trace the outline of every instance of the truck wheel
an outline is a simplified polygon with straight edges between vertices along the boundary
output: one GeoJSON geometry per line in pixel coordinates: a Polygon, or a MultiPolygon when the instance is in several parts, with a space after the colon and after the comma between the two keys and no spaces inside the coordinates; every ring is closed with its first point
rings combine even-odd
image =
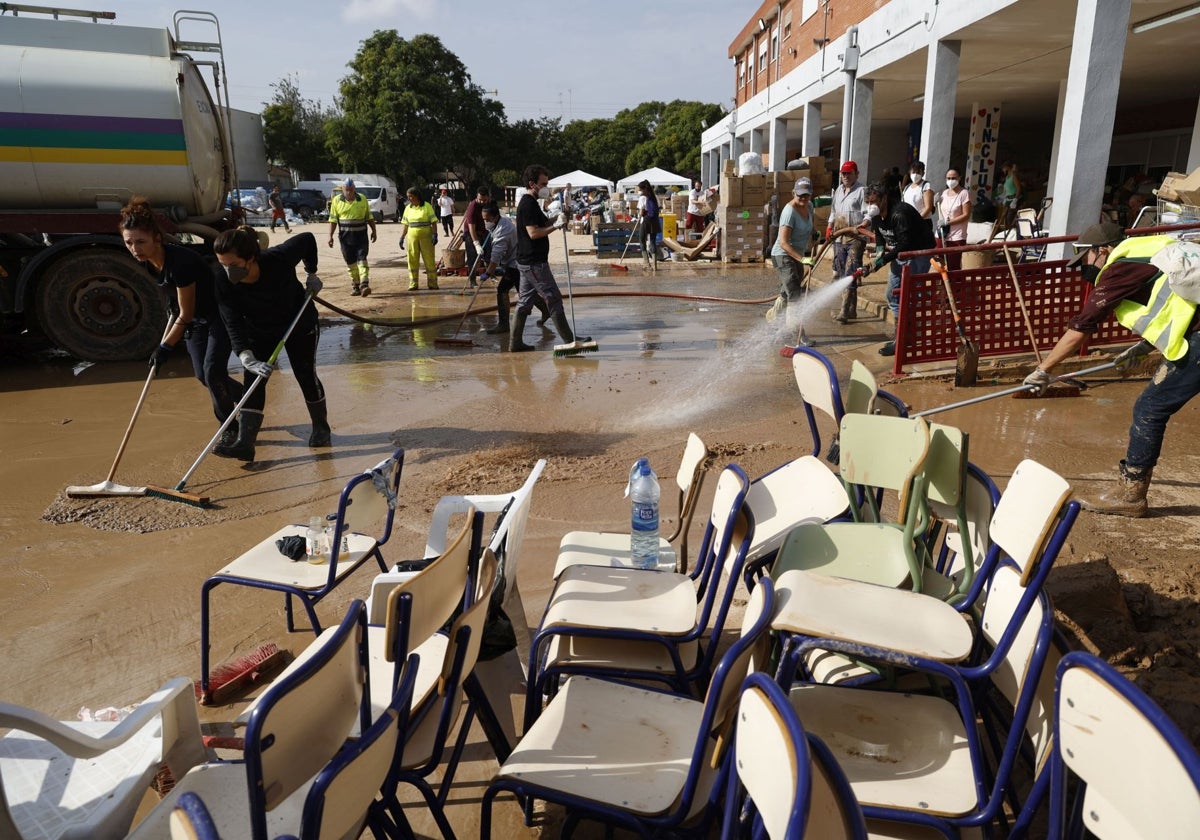
{"type": "Polygon", "coordinates": [[[51,263],[42,271],[35,290],[37,310],[43,331],[59,347],[84,360],[97,361],[139,360],[147,358],[159,342],[167,314],[164,297],[152,279],[128,256],[109,249],[93,248],[69,253],[51,263]]]}

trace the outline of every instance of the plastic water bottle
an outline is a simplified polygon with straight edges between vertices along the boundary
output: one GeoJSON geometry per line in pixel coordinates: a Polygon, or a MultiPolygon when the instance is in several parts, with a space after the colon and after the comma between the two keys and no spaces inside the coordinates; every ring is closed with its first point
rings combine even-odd
{"type": "Polygon", "coordinates": [[[647,459],[641,458],[635,464],[630,474],[631,520],[631,561],[634,568],[657,569],[659,552],[659,511],[660,489],[656,474],[652,470],[647,459]]]}
{"type": "Polygon", "coordinates": [[[306,535],[306,551],[308,562],[314,564],[319,564],[325,562],[325,524],[323,518],[319,516],[314,516],[309,519],[306,535]]]}

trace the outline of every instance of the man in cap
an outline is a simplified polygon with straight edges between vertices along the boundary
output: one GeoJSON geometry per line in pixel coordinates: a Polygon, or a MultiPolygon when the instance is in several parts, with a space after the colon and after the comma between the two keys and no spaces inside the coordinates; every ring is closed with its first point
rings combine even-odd
{"type": "MultiPolygon", "coordinates": [[[[899,291],[903,267],[906,263],[912,273],[922,274],[930,271],[930,257],[913,257],[906,260],[898,259],[899,253],[933,249],[936,245],[931,226],[914,207],[901,200],[898,192],[886,190],[881,184],[871,184],[865,188],[867,224],[871,226],[877,242],[884,241],[884,251],[872,262],[865,263],[861,270],[863,277],[890,263],[890,270],[886,292],[886,301],[895,321],[899,319],[899,291]]],[[[894,337],[877,350],[880,355],[891,356],[895,354],[895,342],[894,337]]]]}
{"type": "Polygon", "coordinates": [[[333,247],[335,230],[337,232],[342,252],[353,287],[351,295],[367,297],[370,293],[368,258],[369,247],[367,230],[369,226],[369,242],[376,242],[376,226],[367,199],[356,192],[354,180],[347,178],[342,185],[341,193],[333,195],[329,217],[330,224],[328,246],[333,247]]]}
{"type": "MultiPolygon", "coordinates": [[[[780,296],[790,311],[793,301],[799,306],[800,298],[805,289],[805,268],[813,234],[814,212],[812,205],[813,182],[806,176],[795,181],[792,200],[785,204],[780,213],[778,237],[772,247],[771,256],[781,282],[780,296]]],[[[792,312],[789,321],[796,321],[798,312],[792,312]]],[[[802,335],[801,342],[807,344],[802,335]]]]}
{"type": "MultiPolygon", "coordinates": [[[[839,185],[833,189],[829,221],[825,234],[827,242],[834,237],[832,270],[835,279],[854,274],[861,266],[866,239],[854,230],[865,220],[865,188],[859,180],[857,164],[852,160],[847,160],[840,166],[839,185]]],[[[832,314],[833,320],[844,325],[857,317],[857,282],[852,282],[843,294],[840,311],[832,314]]]]}
{"type": "Polygon", "coordinates": [[[1126,375],[1138,359],[1154,349],[1161,350],[1164,360],[1134,404],[1126,457],[1119,464],[1117,486],[1094,501],[1083,501],[1083,507],[1096,512],[1138,518],[1147,514],[1146,494],[1158,459],[1169,419],[1200,391],[1200,320],[1196,304],[1173,293],[1168,276],[1149,260],[1177,241],[1169,236],[1138,236],[1127,239],[1121,226],[1108,221],[1088,228],[1076,239],[1077,252],[1067,265],[1078,266],[1085,279],[1095,284],[1095,288],[1056,345],[1024,382],[1041,395],[1051,383],[1050,370],[1069,356],[1112,314],[1120,324],[1138,333],[1143,340],[1116,357],[1117,369],[1126,375]]]}

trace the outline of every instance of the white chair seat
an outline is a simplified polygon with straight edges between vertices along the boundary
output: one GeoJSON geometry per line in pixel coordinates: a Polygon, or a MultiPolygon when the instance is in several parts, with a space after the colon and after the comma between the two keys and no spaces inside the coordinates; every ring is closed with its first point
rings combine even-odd
{"type": "MultiPolygon", "coordinates": [[[[368,625],[368,647],[369,655],[368,674],[372,707],[372,717],[376,717],[386,709],[392,698],[393,689],[392,685],[395,663],[387,661],[385,639],[386,627],[368,625]]],[[[414,684],[412,707],[418,707],[436,689],[449,643],[449,637],[442,633],[434,633],[409,653],[417,653],[420,658],[414,684]]]]}
{"type": "Polygon", "coordinates": [[[581,565],[571,567],[561,575],[553,593],[541,626],[543,631],[553,627],[568,626],[634,630],[665,635],[684,635],[694,630],[697,614],[696,591],[693,581],[687,576],[675,573],[581,565]]]}
{"type": "MultiPolygon", "coordinates": [[[[0,740],[0,772],[9,807],[22,837],[28,840],[55,838],[72,827],[119,833],[127,828],[132,812],[125,815],[123,827],[109,821],[122,819],[116,812],[125,809],[125,800],[136,791],[145,791],[156,774],[161,747],[161,725],[157,722],[145,727],[123,744],[105,753],[102,761],[70,756],[47,741],[27,732],[11,731],[0,740]]],[[[117,724],[106,722],[63,722],[70,728],[88,736],[101,737],[117,724]]]]}
{"type": "MultiPolygon", "coordinates": [[[[241,761],[223,764],[208,764],[194,767],[151,812],[129,834],[127,840],[160,840],[171,836],[170,815],[179,796],[188,791],[195,793],[209,806],[210,814],[221,837],[228,838],[247,837],[251,823],[246,771],[241,761]]],[[[298,834],[304,802],[311,784],[311,780],[266,814],[269,836],[274,837],[284,833],[298,834]]]]}
{"type": "MultiPolygon", "coordinates": [[[[632,568],[630,538],[629,533],[573,531],[567,533],[560,542],[559,551],[553,575],[557,579],[565,569],[575,565],[587,565],[632,568]]],[[[659,537],[659,569],[674,569],[677,557],[675,548],[664,537],[659,537]]]]}
{"type": "MultiPolygon", "coordinates": [[[[866,823],[868,840],[944,840],[945,836],[941,832],[934,828],[922,825],[869,819],[866,823]]],[[[972,827],[959,829],[959,837],[963,840],[982,840],[983,836],[981,829],[972,827]]]]}
{"type": "MultiPolygon", "coordinates": [[[[632,670],[644,673],[654,673],[673,674],[676,670],[668,650],[664,645],[644,641],[603,639],[565,635],[557,635],[552,638],[548,645],[544,669],[573,667],[591,670],[616,669],[632,670]]],[[[698,662],[700,651],[697,641],[693,640],[675,646],[684,668],[691,670],[698,662]]]]}
{"type": "Polygon", "coordinates": [[[644,690],[633,690],[628,686],[577,676],[570,679],[529,730],[500,769],[498,776],[540,785],[597,803],[617,805],[624,811],[653,816],[668,811],[678,799],[689,770],[705,704],[690,698],[644,690]]]}
{"type": "Polygon", "coordinates": [[[825,523],[846,512],[849,505],[847,493],[838,476],[814,456],[802,456],[752,482],[745,502],[754,516],[754,531],[746,562],[751,562],[779,549],[788,533],[802,523],[825,523]]]}
{"type": "Polygon", "coordinates": [[[846,775],[858,801],[865,804],[929,812],[945,816],[965,815],[976,806],[974,776],[965,728],[955,706],[941,698],[911,694],[866,691],[840,687],[810,684],[793,686],[789,697],[807,731],[820,737],[831,750],[846,775]]]}
{"type": "Polygon", "coordinates": [[[786,537],[772,568],[772,574],[777,578],[789,569],[803,569],[827,575],[875,584],[886,587],[899,587],[910,582],[910,571],[903,530],[896,525],[875,523],[834,522],[820,526],[810,524],[793,529],[786,537]]]}
{"type": "MultiPolygon", "coordinates": [[[[282,584],[304,590],[319,590],[327,585],[329,573],[327,557],[323,564],[311,564],[304,558],[294,561],[279,552],[275,541],[284,537],[305,535],[308,527],[301,525],[287,525],[268,537],[219,570],[216,575],[239,577],[258,582],[282,584]]],[[[335,577],[339,579],[352,572],[377,545],[375,538],[366,535],[352,533],[345,535],[350,550],[339,555],[339,562],[335,577]]]]}
{"type": "Polygon", "coordinates": [[[776,580],[778,607],[772,622],[772,629],[888,649],[942,662],[960,662],[969,655],[974,640],[971,627],[963,615],[941,600],[926,595],[794,569],[783,573],[776,580]]]}

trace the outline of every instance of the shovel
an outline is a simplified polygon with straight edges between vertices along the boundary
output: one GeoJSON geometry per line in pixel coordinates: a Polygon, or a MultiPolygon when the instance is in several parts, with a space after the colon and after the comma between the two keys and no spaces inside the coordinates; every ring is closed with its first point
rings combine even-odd
{"type": "Polygon", "coordinates": [[[968,338],[958,311],[951,287],[949,277],[945,267],[940,261],[935,258],[930,263],[941,277],[955,326],[961,341],[956,355],[955,386],[971,386],[976,385],[979,354],[978,347],[968,338]]]}

